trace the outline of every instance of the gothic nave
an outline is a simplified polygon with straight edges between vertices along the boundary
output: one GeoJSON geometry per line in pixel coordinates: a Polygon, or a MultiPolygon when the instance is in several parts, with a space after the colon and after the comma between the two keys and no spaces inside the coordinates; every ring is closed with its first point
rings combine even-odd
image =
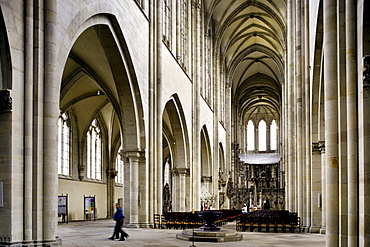
{"type": "Polygon", "coordinates": [[[56,236],[60,218],[75,221],[111,218],[115,210],[114,203],[121,202],[128,228],[153,228],[154,214],[197,211],[212,206],[215,210],[241,209],[245,203],[250,210],[269,209],[297,212],[304,231],[313,234],[325,234],[326,246],[370,246],[370,182],[370,124],[370,66],[370,16],[366,15],[370,3],[364,0],[139,0],[115,1],[111,0],[0,0],[0,220],[0,243],[9,246],[57,246],[62,244],[56,236]]]}

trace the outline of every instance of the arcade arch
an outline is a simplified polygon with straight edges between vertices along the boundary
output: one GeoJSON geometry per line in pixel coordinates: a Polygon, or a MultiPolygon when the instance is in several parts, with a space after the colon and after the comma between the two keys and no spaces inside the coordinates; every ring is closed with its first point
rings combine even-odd
{"type": "MultiPolygon", "coordinates": [[[[75,40],[70,50],[64,66],[60,89],[60,113],[68,113],[71,117],[71,169],[70,177],[61,176],[59,180],[59,193],[69,193],[70,206],[78,203],[84,195],[95,195],[99,217],[112,217],[114,210],[113,205],[118,199],[123,198],[124,205],[130,224],[139,225],[139,207],[147,208],[146,205],[139,205],[138,199],[139,189],[138,177],[141,170],[145,170],[145,156],[141,149],[145,144],[143,114],[141,105],[140,92],[136,79],[135,72],[125,40],[115,18],[109,15],[97,15],[89,19],[90,26],[86,27],[75,40]],[[101,178],[91,180],[87,175],[86,133],[94,119],[98,120],[101,131],[101,178]],[[123,186],[116,183],[117,170],[121,170],[125,173],[123,186]],[[116,161],[119,156],[123,161],[124,168],[116,169],[116,161]],[[70,189],[78,184],[78,190],[70,189]]],[[[83,219],[81,209],[71,207],[72,220],[83,219]]],[[[145,199],[148,192],[146,187],[140,191],[145,199]]],[[[144,222],[148,222],[148,218],[140,218],[144,222]]]]}
{"type": "Polygon", "coordinates": [[[190,209],[190,200],[191,196],[189,190],[185,189],[190,185],[190,173],[189,140],[187,127],[181,103],[177,95],[175,93],[166,104],[163,113],[162,121],[163,145],[162,157],[163,173],[163,181],[161,184],[163,188],[163,210],[166,211],[170,210],[183,212],[190,209]],[[167,186],[163,183],[166,179],[171,183],[167,186]]]}

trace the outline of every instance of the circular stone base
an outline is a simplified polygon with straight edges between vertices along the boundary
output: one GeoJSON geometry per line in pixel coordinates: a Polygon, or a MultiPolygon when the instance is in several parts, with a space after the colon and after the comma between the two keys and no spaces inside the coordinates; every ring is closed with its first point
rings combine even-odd
{"type": "Polygon", "coordinates": [[[236,241],[240,241],[243,239],[243,235],[230,230],[221,230],[216,232],[195,230],[194,231],[190,229],[191,230],[186,230],[182,231],[182,234],[177,234],[176,237],[178,239],[190,241],[205,242],[225,242],[236,241]]]}

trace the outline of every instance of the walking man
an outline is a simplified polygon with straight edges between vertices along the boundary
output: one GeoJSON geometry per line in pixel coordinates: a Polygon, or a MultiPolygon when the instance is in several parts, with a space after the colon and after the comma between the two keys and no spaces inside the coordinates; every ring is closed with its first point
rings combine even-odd
{"type": "Polygon", "coordinates": [[[116,210],[116,211],[113,217],[113,218],[116,222],[114,230],[113,236],[108,239],[112,239],[110,240],[119,239],[119,242],[120,241],[125,241],[125,237],[126,239],[129,235],[125,232],[122,229],[122,227],[124,220],[125,217],[123,216],[122,209],[120,206],[121,205],[117,203],[115,204],[116,210]],[[119,234],[121,233],[121,237],[119,238],[119,234]]]}

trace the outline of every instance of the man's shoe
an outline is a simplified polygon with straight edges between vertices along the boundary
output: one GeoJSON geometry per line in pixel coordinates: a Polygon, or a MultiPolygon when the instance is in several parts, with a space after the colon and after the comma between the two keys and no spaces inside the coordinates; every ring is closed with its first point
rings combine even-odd
{"type": "Polygon", "coordinates": [[[126,241],[124,240],[126,239],[123,238],[119,239],[119,241],[126,241]]]}
{"type": "Polygon", "coordinates": [[[111,237],[108,239],[113,240],[114,240],[114,237],[111,237]]]}

